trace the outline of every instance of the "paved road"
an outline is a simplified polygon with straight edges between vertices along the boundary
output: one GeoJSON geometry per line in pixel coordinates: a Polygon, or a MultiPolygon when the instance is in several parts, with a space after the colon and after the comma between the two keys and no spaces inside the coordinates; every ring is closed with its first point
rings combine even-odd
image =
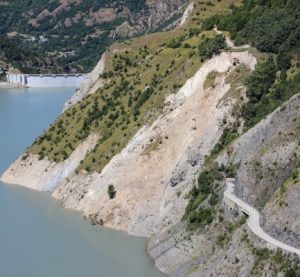
{"type": "Polygon", "coordinates": [[[232,183],[233,179],[227,179],[226,182],[227,188],[225,192],[224,193],[224,197],[225,197],[233,202],[237,205],[249,216],[247,222],[248,225],[252,232],[262,239],[268,242],[270,245],[281,248],[282,250],[290,252],[295,253],[300,256],[300,249],[290,246],[277,240],[266,233],[261,227],[259,222],[260,216],[259,212],[248,204],[239,198],[234,194],[234,186],[236,186],[232,183]]]}

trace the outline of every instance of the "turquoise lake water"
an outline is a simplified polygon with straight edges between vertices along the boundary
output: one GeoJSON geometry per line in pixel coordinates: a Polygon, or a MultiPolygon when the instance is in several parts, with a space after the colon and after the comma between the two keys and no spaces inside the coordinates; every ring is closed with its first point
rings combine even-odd
{"type": "MultiPolygon", "coordinates": [[[[124,233],[95,226],[91,226],[88,222],[82,219],[79,213],[62,208],[59,202],[53,199],[46,193],[37,192],[20,187],[0,183],[0,276],[7,277],[42,277],[46,276],[57,277],[87,277],[91,276],[112,277],[164,277],[155,267],[153,262],[145,251],[145,240],[129,236],[124,233]]],[[[0,89],[0,175],[33,141],[61,112],[64,102],[74,93],[74,89],[4,89],[0,89]]]]}

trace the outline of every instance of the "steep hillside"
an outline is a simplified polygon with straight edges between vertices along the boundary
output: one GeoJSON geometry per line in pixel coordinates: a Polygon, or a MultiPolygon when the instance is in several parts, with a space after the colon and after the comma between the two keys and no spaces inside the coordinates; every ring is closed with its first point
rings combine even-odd
{"type": "Polygon", "coordinates": [[[286,272],[290,268],[299,268],[299,260],[292,256],[285,256],[280,252],[269,250],[267,244],[253,235],[245,223],[246,219],[241,211],[237,209],[232,210],[222,201],[225,188],[224,177],[236,177],[236,182],[238,186],[236,193],[249,203],[253,203],[253,199],[267,203],[263,210],[265,214],[263,226],[270,234],[282,241],[299,247],[299,232],[298,223],[299,217],[297,194],[291,195],[291,191],[297,192],[299,157],[300,153],[298,144],[300,115],[299,105],[300,101],[300,94],[297,94],[281,108],[278,109],[257,125],[228,146],[216,157],[204,165],[204,171],[192,182],[196,186],[190,193],[190,202],[198,208],[193,211],[190,203],[186,208],[184,218],[188,218],[188,229],[180,222],[169,228],[156,232],[149,240],[148,249],[160,269],[172,276],[260,276],[265,273],[269,276],[280,271],[286,272]],[[204,188],[211,191],[205,196],[204,188]],[[289,136],[288,140],[284,139],[284,135],[289,136]],[[202,192],[197,193],[196,188],[202,192]],[[203,201],[207,196],[208,200],[203,201]],[[198,200],[198,204],[194,204],[198,200]]]}
{"type": "Polygon", "coordinates": [[[299,139],[300,122],[299,17],[300,6],[297,0],[283,1],[247,1],[233,3],[228,0],[196,1],[188,6],[179,27],[169,31],[155,33],[116,43],[109,48],[77,92],[66,104],[64,112],[51,125],[2,176],[1,180],[48,192],[61,201],[65,207],[80,210],[91,223],[124,230],[131,234],[148,237],[148,251],[159,269],[171,276],[300,276],[299,257],[272,247],[254,235],[246,224],[246,215],[236,206],[229,206],[223,197],[227,178],[235,178],[235,195],[261,212],[261,225],[265,231],[278,240],[299,248],[299,162],[300,158],[299,139]],[[273,26],[275,21],[280,19],[280,24],[273,26]]]}
{"type": "Polygon", "coordinates": [[[35,72],[85,72],[90,71],[107,47],[117,40],[164,28],[178,19],[183,12],[186,0],[137,1],[133,0],[116,1],[72,0],[33,1],[23,0],[15,1],[0,1],[0,36],[16,44],[22,44],[22,48],[28,53],[28,59],[15,59],[9,52],[4,52],[6,59],[16,67],[20,67],[20,61],[27,63],[27,68],[22,63],[20,69],[35,72]],[[32,60],[31,55],[36,56],[36,61],[32,60]]]}

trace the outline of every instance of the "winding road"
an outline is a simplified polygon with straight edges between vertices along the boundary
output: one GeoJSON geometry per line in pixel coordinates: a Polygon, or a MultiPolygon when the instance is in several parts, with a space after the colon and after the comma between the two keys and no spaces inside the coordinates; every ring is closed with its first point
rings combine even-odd
{"type": "Polygon", "coordinates": [[[266,241],[273,248],[281,248],[282,250],[294,253],[300,256],[300,249],[293,247],[282,242],[272,237],[265,232],[261,227],[259,222],[260,220],[260,215],[258,211],[245,202],[239,198],[234,194],[234,182],[233,184],[234,179],[226,179],[226,183],[227,187],[226,191],[224,193],[224,197],[228,200],[229,200],[238,206],[245,213],[249,216],[247,222],[248,225],[252,232],[262,239],[266,241]]]}

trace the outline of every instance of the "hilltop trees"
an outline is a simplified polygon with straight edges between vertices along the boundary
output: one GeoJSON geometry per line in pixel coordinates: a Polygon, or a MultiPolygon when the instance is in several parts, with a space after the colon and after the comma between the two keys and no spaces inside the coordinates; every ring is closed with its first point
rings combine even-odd
{"type": "Polygon", "coordinates": [[[216,15],[205,20],[203,24],[203,29],[207,30],[212,29],[215,24],[219,29],[229,31],[236,44],[242,44],[249,43],[260,51],[270,53],[278,54],[278,65],[280,70],[286,71],[291,66],[289,62],[293,54],[299,53],[300,47],[300,21],[299,17],[300,7],[300,2],[293,0],[284,1],[260,0],[245,0],[243,5],[239,7],[233,6],[231,12],[227,16],[221,15],[216,15]]]}
{"type": "Polygon", "coordinates": [[[243,105],[242,111],[242,115],[245,121],[244,125],[246,129],[251,128],[267,115],[273,111],[292,96],[299,91],[300,87],[299,59],[300,47],[300,21],[299,17],[300,9],[300,2],[295,0],[280,1],[268,0],[245,0],[243,4],[239,7],[232,5],[231,10],[227,15],[216,15],[209,18],[203,22],[202,29],[207,30],[212,29],[216,24],[220,30],[228,31],[237,45],[242,44],[249,43],[260,51],[270,54],[267,60],[257,64],[255,70],[246,81],[248,102],[243,105]]]}
{"type": "Polygon", "coordinates": [[[216,37],[212,38],[205,38],[205,40],[200,44],[198,48],[199,50],[199,55],[201,59],[201,61],[203,61],[210,58],[215,54],[219,54],[221,50],[226,48],[226,44],[225,37],[222,35],[217,35],[216,37]]]}

